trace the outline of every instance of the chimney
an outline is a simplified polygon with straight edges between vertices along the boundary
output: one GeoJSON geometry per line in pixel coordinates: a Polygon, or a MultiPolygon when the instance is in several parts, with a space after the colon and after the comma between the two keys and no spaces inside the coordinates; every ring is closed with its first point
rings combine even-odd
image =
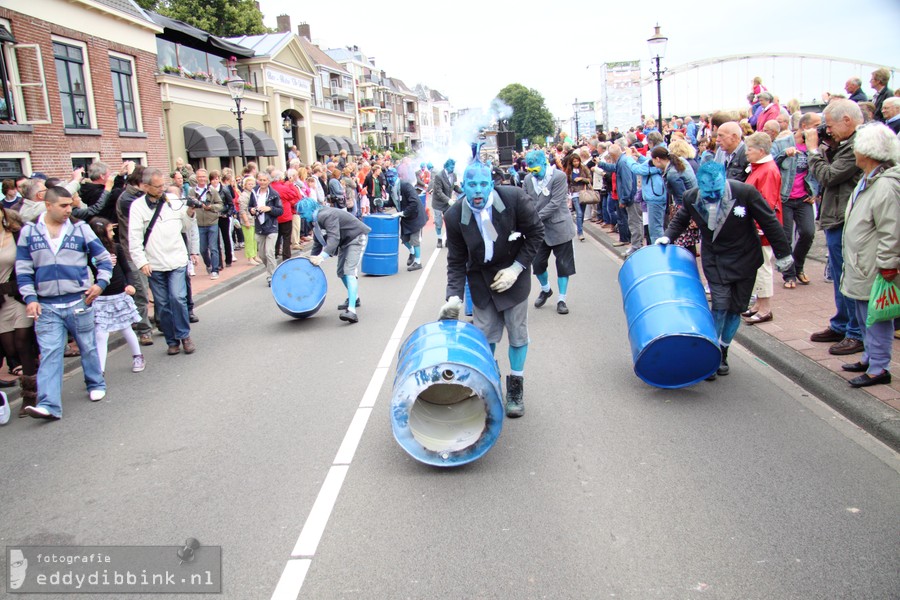
{"type": "Polygon", "coordinates": [[[290,15],[283,14],[276,17],[277,21],[277,32],[289,32],[291,29],[290,15]]]}
{"type": "Polygon", "coordinates": [[[298,25],[298,35],[301,37],[311,41],[311,30],[309,24],[305,22],[298,25]]]}

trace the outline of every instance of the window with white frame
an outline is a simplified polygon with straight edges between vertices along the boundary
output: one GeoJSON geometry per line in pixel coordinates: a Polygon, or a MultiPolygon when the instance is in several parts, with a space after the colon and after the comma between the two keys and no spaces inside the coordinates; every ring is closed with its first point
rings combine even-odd
{"type": "Polygon", "coordinates": [[[140,121],[139,106],[137,100],[137,90],[134,77],[134,62],[131,57],[110,53],[109,57],[114,99],[117,114],[118,130],[126,132],[140,132],[140,121]]]}
{"type": "Polygon", "coordinates": [[[121,156],[123,162],[130,161],[134,162],[136,165],[140,165],[147,166],[148,162],[147,158],[147,154],[144,152],[134,152],[132,153],[123,153],[121,156]]]}
{"type": "Polygon", "coordinates": [[[26,177],[32,173],[32,167],[29,153],[19,152],[0,152],[0,179],[26,177]]]}
{"type": "Polygon", "coordinates": [[[10,21],[0,18],[0,87],[2,87],[2,97],[0,111],[0,123],[25,125],[32,124],[47,124],[51,122],[49,103],[46,87],[40,46],[36,44],[20,44],[15,42],[10,21]]]}
{"type": "Polygon", "coordinates": [[[89,166],[92,162],[99,161],[100,157],[99,153],[73,153],[71,155],[72,169],[84,168],[85,172],[87,172],[89,166]]]}
{"type": "Polygon", "coordinates": [[[89,87],[87,76],[89,72],[86,49],[84,45],[74,42],[64,42],[54,38],[52,45],[55,65],[59,86],[59,96],[62,107],[64,126],[68,128],[79,128],[90,129],[93,124],[89,101],[89,87]]]}

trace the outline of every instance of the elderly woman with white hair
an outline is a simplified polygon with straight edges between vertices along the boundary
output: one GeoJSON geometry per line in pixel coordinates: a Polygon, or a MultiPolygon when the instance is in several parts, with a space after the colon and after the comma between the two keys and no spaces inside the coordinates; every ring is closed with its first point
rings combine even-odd
{"type": "Polygon", "coordinates": [[[900,141],[888,127],[880,123],[872,123],[858,128],[854,144],[854,152],[857,166],[865,173],[851,195],[846,211],[843,235],[844,260],[841,293],[854,301],[865,351],[857,363],[842,365],[845,371],[862,373],[848,382],[853,387],[864,387],[892,382],[888,369],[891,359],[894,325],[891,320],[875,322],[867,326],[869,300],[874,282],[879,274],[886,280],[896,283],[900,261],[900,192],[900,141]]]}

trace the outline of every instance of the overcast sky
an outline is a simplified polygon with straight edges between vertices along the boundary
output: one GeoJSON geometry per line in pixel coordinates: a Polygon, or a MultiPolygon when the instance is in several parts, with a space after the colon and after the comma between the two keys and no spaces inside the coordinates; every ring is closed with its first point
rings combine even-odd
{"type": "MultiPolygon", "coordinates": [[[[513,2],[470,1],[405,3],[346,0],[336,3],[283,0],[259,0],[266,26],[275,27],[277,14],[289,14],[294,28],[302,21],[309,23],[313,40],[323,48],[356,45],[390,76],[401,78],[410,87],[422,82],[448,96],[455,108],[484,107],[508,83],[520,83],[540,91],[554,116],[568,117],[574,100],[598,100],[600,96],[600,68],[588,65],[621,60],[641,60],[645,76],[650,66],[647,42],[657,21],[669,40],[663,66],[672,67],[700,59],[743,53],[778,52],[830,55],[900,68],[900,37],[895,32],[900,19],[900,0],[832,0],[781,2],[737,2],[732,0],[676,2],[655,0],[557,3],[528,0],[513,2]]],[[[841,93],[846,73],[821,68],[822,89],[841,93]]],[[[864,90],[869,95],[868,71],[863,74],[864,90]]],[[[655,90],[651,88],[644,93],[652,92],[649,105],[655,106],[655,90]]],[[[746,72],[735,73],[736,81],[746,79],[746,72]]],[[[900,72],[891,84],[900,86],[900,72]]],[[[663,89],[664,113],[667,92],[663,89]]],[[[806,72],[803,79],[816,75],[806,72]]]]}

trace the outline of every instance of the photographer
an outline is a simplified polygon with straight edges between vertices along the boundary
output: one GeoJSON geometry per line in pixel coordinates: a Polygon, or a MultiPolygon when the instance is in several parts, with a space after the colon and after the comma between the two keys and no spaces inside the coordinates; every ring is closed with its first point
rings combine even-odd
{"type": "Polygon", "coordinates": [[[810,335],[811,342],[834,342],[828,352],[835,355],[847,355],[863,351],[862,335],[855,314],[855,304],[841,293],[840,282],[843,266],[843,231],[846,208],[852,193],[862,175],[861,169],[857,166],[853,146],[857,127],[863,123],[862,111],[855,102],[845,99],[831,101],[824,111],[825,131],[812,129],[805,131],[809,158],[809,169],[819,183],[822,196],[820,215],[820,225],[824,231],[833,280],[836,311],[827,329],[810,335]],[[819,143],[823,133],[829,134],[834,144],[833,149],[819,143]]]}
{"type": "Polygon", "coordinates": [[[197,185],[189,190],[190,205],[194,208],[199,209],[197,213],[197,221],[200,237],[200,252],[211,279],[216,280],[219,276],[220,265],[219,242],[219,227],[218,222],[219,216],[223,209],[223,202],[218,192],[210,186],[208,172],[204,169],[198,169],[195,173],[197,181],[197,185]]]}
{"type": "MultiPolygon", "coordinates": [[[[164,177],[161,169],[144,169],[141,185],[144,195],[134,200],[130,207],[128,233],[130,254],[135,265],[149,280],[155,308],[155,315],[166,341],[169,355],[180,354],[182,344],[186,354],[194,353],[196,347],[190,337],[190,328],[186,281],[186,269],[189,258],[182,232],[190,234],[195,209],[173,192],[164,195],[165,185],[164,177]]],[[[196,261],[196,257],[192,255],[191,260],[196,261]]]]}

